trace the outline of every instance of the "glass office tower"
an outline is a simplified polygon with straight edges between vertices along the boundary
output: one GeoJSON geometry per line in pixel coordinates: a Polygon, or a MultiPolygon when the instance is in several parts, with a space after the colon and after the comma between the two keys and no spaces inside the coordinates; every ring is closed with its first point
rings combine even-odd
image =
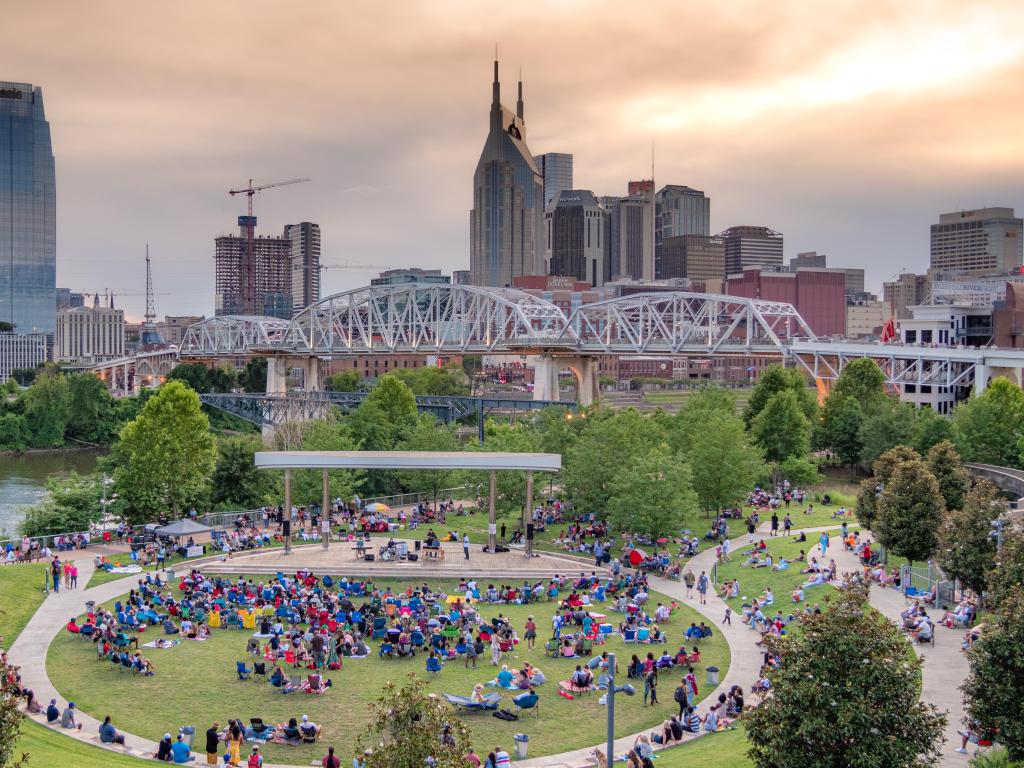
{"type": "Polygon", "coordinates": [[[51,334],[55,331],[56,297],[55,274],[56,258],[56,213],[55,167],[49,125],[45,118],[41,89],[28,84],[0,81],[0,321],[12,322],[20,333],[40,332],[51,334]]]}

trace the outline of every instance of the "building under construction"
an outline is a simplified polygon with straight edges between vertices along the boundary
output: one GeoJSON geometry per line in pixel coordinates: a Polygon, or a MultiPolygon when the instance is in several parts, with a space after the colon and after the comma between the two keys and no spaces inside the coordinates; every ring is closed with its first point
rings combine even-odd
{"type": "MultiPolygon", "coordinates": [[[[220,315],[263,315],[290,320],[292,313],[292,241],[286,228],[282,237],[254,237],[252,241],[254,269],[254,295],[250,306],[246,306],[243,267],[248,247],[247,228],[250,219],[246,216],[238,216],[239,231],[238,235],[225,235],[215,238],[215,314],[220,315]]],[[[255,229],[256,223],[254,216],[251,224],[255,229]]]]}

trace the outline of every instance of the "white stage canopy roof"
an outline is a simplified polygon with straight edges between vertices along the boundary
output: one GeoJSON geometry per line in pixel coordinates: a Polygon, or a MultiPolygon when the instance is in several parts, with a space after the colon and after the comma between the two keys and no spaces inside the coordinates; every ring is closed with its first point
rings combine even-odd
{"type": "Polygon", "coordinates": [[[538,453],[466,452],[365,451],[279,451],[279,452],[255,452],[255,466],[259,469],[388,469],[411,470],[451,469],[472,470],[498,470],[556,472],[561,469],[561,456],[557,454],[538,453]]]}

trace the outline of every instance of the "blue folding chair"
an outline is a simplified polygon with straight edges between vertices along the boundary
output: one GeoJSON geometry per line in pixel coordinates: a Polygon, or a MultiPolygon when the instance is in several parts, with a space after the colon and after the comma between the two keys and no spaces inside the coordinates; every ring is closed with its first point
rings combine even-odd
{"type": "Polygon", "coordinates": [[[236,670],[239,680],[248,680],[253,670],[247,667],[245,661],[236,661],[236,670]]]}

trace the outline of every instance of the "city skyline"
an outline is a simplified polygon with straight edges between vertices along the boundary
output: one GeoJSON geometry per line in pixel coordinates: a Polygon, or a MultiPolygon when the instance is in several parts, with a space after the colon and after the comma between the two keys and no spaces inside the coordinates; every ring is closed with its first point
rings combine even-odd
{"type": "MultiPolygon", "coordinates": [[[[810,18],[799,3],[710,9],[696,4],[659,4],[639,12],[603,2],[557,8],[526,4],[478,13],[467,3],[291,9],[290,25],[306,34],[279,38],[274,7],[188,3],[146,12],[113,3],[11,8],[0,48],[0,78],[43,88],[57,162],[58,284],[78,291],[113,290],[131,318],[142,316],[145,243],[151,244],[158,314],[213,314],[211,238],[228,232],[244,206],[226,192],[251,177],[264,182],[310,175],[312,184],[255,199],[255,210],[267,232],[295,221],[317,221],[323,229],[323,262],[452,269],[469,267],[467,180],[478,158],[496,40],[508,89],[522,64],[532,153],[567,152],[574,154],[574,188],[619,195],[628,179],[648,177],[653,140],[658,184],[692,185],[714,199],[711,231],[753,223],[785,233],[785,258],[810,249],[828,253],[831,265],[866,268],[868,288],[875,290],[901,268],[923,272],[929,259],[929,228],[940,213],[989,206],[1024,207],[1020,192],[1024,114],[1011,94],[1024,71],[1024,44],[1014,32],[1024,13],[1019,4],[988,2],[964,14],[962,5],[938,4],[839,3],[810,18]],[[39,46],[25,28],[37,29],[61,45],[39,46]],[[251,46],[272,41],[266,56],[246,55],[251,46]]],[[[322,295],[367,284],[377,270],[325,271],[322,295]]]]}

